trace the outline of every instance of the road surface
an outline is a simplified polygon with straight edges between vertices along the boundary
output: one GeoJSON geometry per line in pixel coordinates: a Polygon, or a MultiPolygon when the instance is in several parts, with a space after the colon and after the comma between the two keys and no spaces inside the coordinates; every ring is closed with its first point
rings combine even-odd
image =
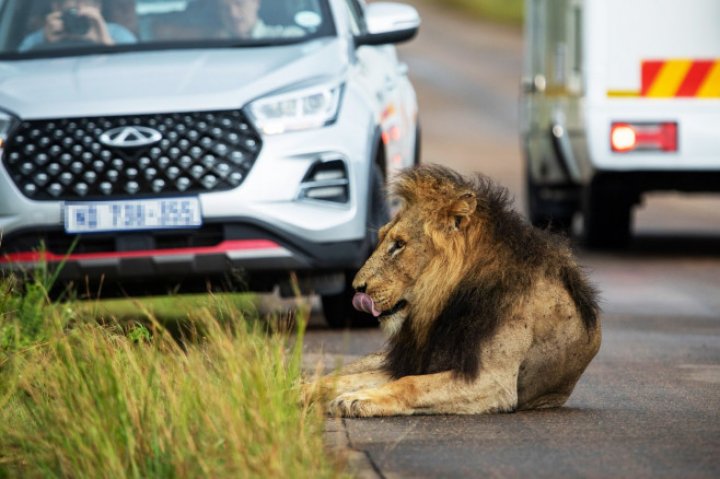
{"type": "MultiPolygon", "coordinates": [[[[345,420],[351,447],[366,452],[378,474],[387,477],[720,477],[720,199],[708,196],[653,195],[636,214],[636,239],[630,249],[622,253],[591,253],[578,249],[579,258],[602,293],[604,339],[601,351],[582,378],[565,408],[488,416],[457,417],[453,416],[345,420]]],[[[522,167],[517,138],[519,80],[521,65],[521,30],[478,23],[457,14],[448,14],[425,3],[415,2],[424,20],[418,39],[399,50],[418,92],[423,130],[423,161],[443,164],[466,173],[482,171],[508,187],[522,207],[522,167]]],[[[381,348],[384,340],[379,330],[331,332],[316,318],[305,343],[308,356],[347,360],[381,348]]]]}

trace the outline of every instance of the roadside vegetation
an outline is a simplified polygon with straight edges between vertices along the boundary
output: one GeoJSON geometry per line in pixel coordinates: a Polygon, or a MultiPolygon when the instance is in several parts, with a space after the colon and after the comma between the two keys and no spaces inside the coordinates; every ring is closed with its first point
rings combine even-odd
{"type": "Polygon", "coordinates": [[[447,5],[461,9],[482,18],[493,21],[515,25],[521,25],[523,18],[524,4],[524,0],[424,0],[438,4],[447,5]]]}
{"type": "Polygon", "coordinates": [[[51,303],[46,295],[53,276],[43,271],[23,284],[12,276],[0,278],[0,478],[19,477],[125,478],[266,477],[339,477],[341,468],[325,455],[322,442],[323,416],[315,406],[300,404],[298,389],[304,322],[299,312],[291,335],[281,331],[282,320],[271,324],[243,311],[244,301],[233,296],[213,296],[178,301],[99,303],[51,303]],[[155,313],[164,313],[172,312],[174,328],[166,328],[155,313]]]}

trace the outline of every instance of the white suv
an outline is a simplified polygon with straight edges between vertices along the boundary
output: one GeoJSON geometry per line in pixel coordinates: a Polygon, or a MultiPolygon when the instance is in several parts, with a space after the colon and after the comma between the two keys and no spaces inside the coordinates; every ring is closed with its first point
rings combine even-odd
{"type": "Polygon", "coordinates": [[[328,323],[340,326],[360,319],[352,316],[350,280],[373,246],[376,228],[387,219],[388,209],[383,195],[385,180],[396,171],[418,162],[417,97],[391,44],[412,39],[420,23],[416,10],[406,5],[345,0],[0,0],[0,266],[6,270],[28,269],[42,259],[51,263],[67,259],[60,278],[93,293],[151,294],[179,290],[206,290],[210,283],[261,291],[280,285],[283,292],[289,292],[289,272],[296,272],[304,292],[321,293],[328,323]],[[244,33],[237,22],[248,22],[231,9],[250,9],[260,20],[244,33]],[[48,33],[48,23],[70,31],[48,33]]]}

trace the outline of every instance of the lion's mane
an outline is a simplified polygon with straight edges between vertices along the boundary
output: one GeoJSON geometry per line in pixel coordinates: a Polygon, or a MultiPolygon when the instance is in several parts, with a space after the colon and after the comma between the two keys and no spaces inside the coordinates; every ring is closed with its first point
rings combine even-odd
{"type": "Polygon", "coordinates": [[[503,318],[512,318],[511,309],[540,277],[561,281],[577,307],[586,328],[596,327],[598,311],[596,293],[572,258],[566,239],[534,228],[512,209],[507,190],[494,184],[490,179],[482,175],[466,178],[444,167],[433,165],[404,171],[395,182],[391,193],[404,204],[404,208],[419,206],[426,214],[425,231],[430,237],[444,264],[453,270],[462,269],[462,275],[455,271],[428,280],[440,282],[459,277],[449,288],[450,292],[439,306],[437,298],[427,294],[416,295],[420,303],[413,304],[399,331],[390,338],[384,368],[393,378],[449,371],[469,381],[476,378],[480,369],[482,344],[492,337],[503,318]],[[476,202],[470,225],[462,231],[461,241],[451,238],[441,220],[457,208],[457,198],[473,197],[476,202]],[[415,321],[413,316],[421,316],[424,311],[436,311],[430,321],[415,321]]]}

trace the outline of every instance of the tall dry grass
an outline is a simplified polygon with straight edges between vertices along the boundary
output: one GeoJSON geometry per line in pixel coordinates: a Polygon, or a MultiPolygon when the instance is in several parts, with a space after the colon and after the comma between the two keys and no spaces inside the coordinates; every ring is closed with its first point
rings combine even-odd
{"type": "Polygon", "coordinates": [[[144,478],[249,477],[338,477],[340,469],[324,453],[322,442],[323,419],[320,410],[299,403],[300,358],[304,323],[300,319],[295,336],[268,332],[257,322],[247,321],[241,312],[229,304],[217,304],[194,311],[187,320],[192,325],[178,342],[148,312],[149,327],[138,325],[128,328],[116,323],[109,326],[80,320],[70,306],[56,307],[44,298],[34,311],[43,317],[34,337],[27,340],[18,308],[18,296],[7,279],[0,286],[0,330],[7,338],[0,350],[0,477],[144,478]]]}

